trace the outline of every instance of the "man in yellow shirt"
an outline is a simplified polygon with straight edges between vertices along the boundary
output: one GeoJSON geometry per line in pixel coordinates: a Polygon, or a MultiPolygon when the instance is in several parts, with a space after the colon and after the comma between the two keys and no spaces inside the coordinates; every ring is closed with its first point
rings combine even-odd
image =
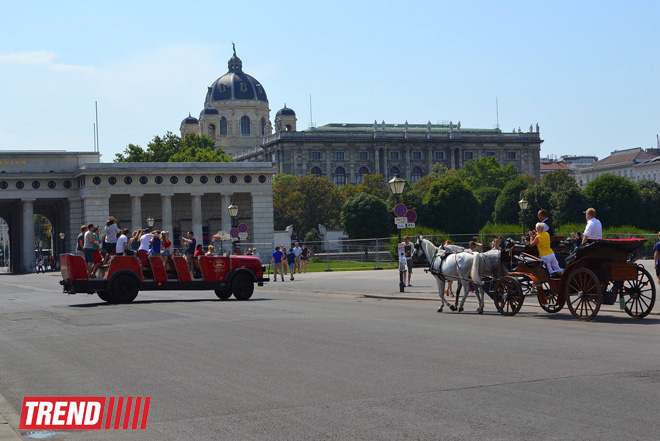
{"type": "Polygon", "coordinates": [[[563,271],[560,267],[553,251],[550,246],[550,235],[545,231],[546,227],[545,223],[540,222],[536,224],[536,231],[530,231],[530,238],[532,238],[529,246],[537,246],[540,257],[546,265],[550,274],[556,273],[560,273],[563,271]]]}

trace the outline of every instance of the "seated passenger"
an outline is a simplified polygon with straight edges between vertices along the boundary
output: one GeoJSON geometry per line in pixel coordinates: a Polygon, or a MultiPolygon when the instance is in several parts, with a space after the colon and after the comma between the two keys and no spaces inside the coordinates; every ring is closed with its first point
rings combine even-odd
{"type": "Polygon", "coordinates": [[[529,231],[531,241],[529,246],[537,246],[540,257],[546,265],[550,274],[563,272],[563,269],[559,265],[555,255],[550,246],[550,236],[545,230],[546,226],[544,223],[540,222],[536,224],[536,231],[529,231]]]}

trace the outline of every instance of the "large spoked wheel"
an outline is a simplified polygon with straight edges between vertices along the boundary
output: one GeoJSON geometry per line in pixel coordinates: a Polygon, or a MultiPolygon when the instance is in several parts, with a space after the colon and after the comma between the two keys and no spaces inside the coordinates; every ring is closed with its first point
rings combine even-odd
{"type": "Polygon", "coordinates": [[[232,294],[232,292],[228,289],[225,289],[221,290],[214,290],[215,293],[217,297],[221,300],[226,300],[230,298],[232,294]]]}
{"type": "Polygon", "coordinates": [[[497,281],[494,291],[493,298],[497,310],[503,315],[508,316],[512,316],[518,313],[522,306],[524,299],[522,287],[518,280],[509,276],[505,276],[497,281]]]}
{"type": "Polygon", "coordinates": [[[110,301],[114,303],[130,303],[137,297],[139,288],[137,280],[133,277],[127,274],[119,275],[113,280],[109,293],[110,301]]]}
{"type": "Polygon", "coordinates": [[[578,268],[570,274],[567,280],[565,291],[565,296],[568,307],[573,316],[581,320],[591,320],[597,315],[602,303],[602,293],[598,278],[592,271],[586,268],[578,268]]]}
{"type": "Polygon", "coordinates": [[[625,310],[627,314],[634,318],[644,318],[650,313],[654,306],[656,294],[656,289],[655,284],[649,272],[640,266],[638,266],[638,278],[635,280],[624,281],[622,289],[618,292],[624,299],[625,310]]]}
{"type": "Polygon", "coordinates": [[[543,310],[549,313],[556,313],[563,309],[565,302],[559,302],[559,295],[551,291],[550,283],[546,282],[541,285],[536,287],[539,294],[538,298],[539,304],[543,310]],[[543,303],[541,294],[545,295],[547,303],[543,303]]]}
{"type": "Polygon", "coordinates": [[[237,300],[248,300],[252,296],[254,289],[254,283],[252,279],[246,274],[238,274],[234,279],[232,283],[232,292],[234,296],[237,300]]]}

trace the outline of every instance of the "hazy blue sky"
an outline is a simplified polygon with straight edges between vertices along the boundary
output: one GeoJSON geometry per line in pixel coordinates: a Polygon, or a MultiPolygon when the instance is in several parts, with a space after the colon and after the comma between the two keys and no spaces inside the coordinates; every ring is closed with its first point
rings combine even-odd
{"type": "Polygon", "coordinates": [[[660,3],[649,1],[546,1],[451,1],[395,2],[391,1],[277,2],[176,1],[142,2],[0,1],[0,148],[4,150],[43,149],[86,151],[93,149],[94,102],[98,100],[100,148],[106,163],[131,142],[145,147],[154,136],[178,131],[182,118],[200,113],[208,86],[226,72],[234,40],[244,71],[261,81],[270,101],[271,118],[285,103],[297,112],[299,128],[306,128],[310,120],[309,98],[312,94],[314,123],[321,125],[333,122],[369,123],[375,120],[392,123],[460,120],[463,128],[492,128],[496,122],[495,100],[499,98],[499,123],[503,131],[539,123],[543,142],[541,155],[588,154],[604,157],[616,149],[656,146],[656,133],[660,133],[659,86],[660,3]]]}

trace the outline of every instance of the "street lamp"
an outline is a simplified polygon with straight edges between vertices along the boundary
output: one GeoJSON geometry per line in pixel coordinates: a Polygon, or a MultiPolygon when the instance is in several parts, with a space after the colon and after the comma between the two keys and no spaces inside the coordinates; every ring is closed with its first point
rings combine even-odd
{"type": "Polygon", "coordinates": [[[60,232],[62,233],[59,233],[59,238],[60,238],[62,242],[62,246],[59,254],[61,254],[65,252],[65,243],[64,241],[66,236],[64,232],[60,232]]]}
{"type": "Polygon", "coordinates": [[[523,197],[518,203],[521,210],[521,225],[523,229],[523,239],[525,235],[524,218],[524,214],[529,205],[529,202],[523,197]]]}
{"type": "Polygon", "coordinates": [[[151,216],[146,219],[147,226],[150,228],[152,228],[154,225],[155,220],[154,220],[151,216]]]}
{"type": "MultiPolygon", "coordinates": [[[[389,181],[388,184],[392,193],[396,196],[397,204],[400,203],[400,196],[403,192],[405,185],[405,180],[397,175],[389,181]]],[[[400,292],[405,292],[404,275],[401,265],[399,264],[400,285],[399,283],[400,292]]],[[[398,235],[397,250],[399,245],[401,242],[401,230],[402,229],[398,228],[398,235]]]]}
{"type": "MultiPolygon", "coordinates": [[[[236,227],[235,220],[238,214],[239,207],[235,204],[233,200],[232,200],[229,206],[227,207],[229,214],[231,218],[232,229],[236,227]]],[[[239,240],[238,238],[235,242],[232,237],[232,254],[236,254],[236,245],[239,240]]]]}

